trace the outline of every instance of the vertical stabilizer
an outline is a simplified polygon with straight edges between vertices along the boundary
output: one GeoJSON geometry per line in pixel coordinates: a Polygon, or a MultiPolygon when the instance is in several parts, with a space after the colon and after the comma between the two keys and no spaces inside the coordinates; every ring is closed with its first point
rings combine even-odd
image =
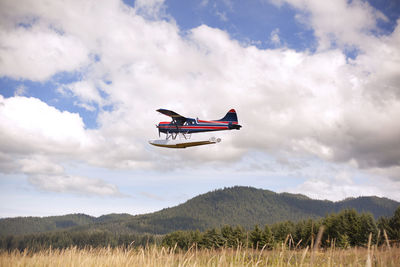
{"type": "Polygon", "coordinates": [[[229,112],[221,119],[217,121],[226,122],[232,122],[233,124],[238,123],[238,120],[237,115],[235,109],[230,109],[232,110],[227,111],[229,112]]]}

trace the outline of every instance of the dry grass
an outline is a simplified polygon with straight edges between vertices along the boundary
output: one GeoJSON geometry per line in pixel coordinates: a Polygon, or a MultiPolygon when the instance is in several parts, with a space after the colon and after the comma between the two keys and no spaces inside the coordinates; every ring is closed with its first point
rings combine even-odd
{"type": "Polygon", "coordinates": [[[86,249],[71,248],[64,250],[48,250],[36,253],[18,252],[0,252],[0,266],[123,266],[400,266],[400,248],[393,248],[389,249],[373,246],[369,248],[338,249],[333,247],[325,250],[295,249],[289,249],[284,246],[269,251],[238,248],[240,249],[203,249],[199,250],[194,247],[186,251],[178,251],[154,246],[145,249],[141,248],[125,249],[118,248],[86,249]]]}

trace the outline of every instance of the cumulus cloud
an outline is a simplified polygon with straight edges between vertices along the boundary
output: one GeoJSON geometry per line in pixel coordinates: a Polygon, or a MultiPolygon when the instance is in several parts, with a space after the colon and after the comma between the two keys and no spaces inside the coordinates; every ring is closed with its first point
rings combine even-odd
{"type": "Polygon", "coordinates": [[[17,96],[5,99],[0,95],[0,172],[7,173],[22,173],[28,175],[28,181],[36,187],[42,190],[56,192],[87,194],[85,195],[117,196],[122,195],[116,186],[97,179],[91,179],[84,177],[67,175],[63,166],[56,162],[62,162],[83,159],[91,150],[89,133],[85,130],[82,120],[79,115],[60,111],[35,98],[30,98],[17,96]]]}
{"type": "Polygon", "coordinates": [[[94,111],[95,109],[93,102],[101,106],[105,104],[106,101],[101,97],[100,92],[97,88],[96,84],[89,80],[85,80],[83,81],[79,81],[68,84],[62,85],[56,90],[66,97],[70,95],[77,96],[79,100],[76,105],[80,106],[90,111],[94,111]]]}
{"type": "Polygon", "coordinates": [[[18,170],[19,165],[16,162],[14,158],[10,155],[6,153],[4,153],[0,151],[0,172],[3,173],[7,173],[5,174],[16,172],[14,171],[18,170]]]}
{"type": "Polygon", "coordinates": [[[60,71],[71,71],[83,66],[88,61],[88,52],[80,40],[74,36],[70,36],[67,34],[61,34],[53,30],[40,28],[35,25],[28,28],[20,27],[12,31],[5,30],[0,27],[0,38],[1,42],[0,51],[0,76],[7,76],[16,79],[22,78],[31,80],[44,81],[60,71]]]}
{"type": "Polygon", "coordinates": [[[2,152],[21,154],[43,153],[58,154],[77,154],[82,146],[86,146],[90,144],[91,140],[84,128],[83,120],[78,114],[65,111],[61,112],[55,108],[50,106],[36,98],[21,97],[19,96],[7,98],[0,96],[0,138],[1,148],[2,152]]]}
{"type": "MultiPolygon", "coordinates": [[[[356,167],[366,169],[391,169],[391,179],[399,179],[400,153],[400,124],[399,79],[400,75],[399,26],[389,35],[372,35],[369,31],[377,29],[377,22],[385,17],[366,3],[359,1],[337,1],[329,3],[309,0],[286,1],[299,11],[299,19],[313,29],[318,40],[318,50],[314,53],[283,48],[261,50],[253,46],[246,46],[232,39],[227,32],[204,25],[194,28],[183,36],[173,20],[159,19],[163,11],[163,1],[136,1],[135,8],[131,8],[118,1],[53,2],[45,3],[40,1],[15,4],[11,1],[2,1],[1,38],[2,42],[0,74],[22,79],[46,80],[57,72],[86,69],[80,81],[60,86],[59,91],[78,97],[79,104],[93,110],[93,105],[112,104],[112,110],[100,110],[97,119],[99,129],[87,130],[80,116],[66,111],[62,112],[37,99],[18,96],[0,99],[0,136],[2,153],[24,159],[37,152],[70,160],[78,160],[97,166],[112,168],[170,169],[203,166],[198,163],[221,164],[238,162],[252,150],[278,157],[282,154],[300,157],[317,157],[327,161],[346,163],[352,162],[356,167]],[[218,134],[223,138],[222,143],[205,149],[196,148],[180,151],[162,150],[148,146],[147,140],[158,136],[154,124],[168,118],[157,115],[155,111],[159,107],[172,109],[185,116],[215,119],[221,117],[231,108],[236,108],[243,130],[218,134]],[[345,51],[350,45],[363,51],[353,60],[347,58],[345,51]]],[[[53,180],[61,183],[75,180],[62,175],[53,180]]],[[[42,183],[44,176],[32,176],[33,183],[42,183]]],[[[53,169],[50,165],[39,166],[37,171],[53,169]]],[[[24,165],[27,171],[35,172],[27,160],[24,165]]],[[[272,40],[279,41],[278,31],[272,33],[272,40]]],[[[6,164],[3,169],[10,170],[12,164],[6,164]]],[[[40,188],[54,188],[52,184],[40,188]]]]}
{"type": "Polygon", "coordinates": [[[353,46],[364,47],[368,46],[368,41],[374,40],[371,36],[371,30],[379,31],[377,24],[379,20],[388,21],[384,14],[370,6],[368,2],[359,0],[350,1],[342,0],[327,3],[316,0],[271,0],[271,2],[280,6],[286,3],[294,7],[299,11],[296,17],[299,21],[307,25],[313,29],[319,43],[319,49],[323,50],[338,46],[353,46]]]}
{"type": "Polygon", "coordinates": [[[64,193],[71,193],[83,195],[98,196],[112,196],[116,197],[123,196],[116,185],[107,183],[100,179],[96,179],[79,176],[73,176],[66,174],[63,166],[54,162],[45,156],[41,155],[34,155],[34,156],[21,159],[17,161],[18,165],[19,171],[27,175],[29,182],[34,186],[42,191],[64,193]]]}
{"type": "Polygon", "coordinates": [[[18,162],[20,166],[20,169],[23,173],[28,174],[35,174],[33,175],[42,174],[51,174],[55,175],[64,173],[64,168],[61,166],[52,162],[47,158],[45,156],[39,155],[35,155],[30,158],[24,158],[19,160],[18,162]]]}

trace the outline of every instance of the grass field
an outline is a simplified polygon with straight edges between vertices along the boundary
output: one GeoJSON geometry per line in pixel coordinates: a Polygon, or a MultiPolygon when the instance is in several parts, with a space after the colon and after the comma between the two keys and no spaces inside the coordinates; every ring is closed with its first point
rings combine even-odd
{"type": "Polygon", "coordinates": [[[153,246],[145,249],[141,248],[124,249],[120,248],[83,249],[71,248],[63,250],[49,250],[33,253],[15,251],[0,253],[0,266],[94,266],[98,267],[105,266],[400,266],[400,248],[378,248],[373,245],[370,249],[364,248],[358,248],[344,249],[332,248],[325,250],[312,251],[308,249],[289,249],[284,247],[271,250],[233,249],[197,249],[193,247],[187,251],[180,251],[153,246]]]}

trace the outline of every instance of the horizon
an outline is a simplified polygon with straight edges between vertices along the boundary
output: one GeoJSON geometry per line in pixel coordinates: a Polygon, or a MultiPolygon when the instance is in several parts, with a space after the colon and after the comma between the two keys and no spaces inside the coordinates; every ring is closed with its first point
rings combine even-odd
{"type": "Polygon", "coordinates": [[[304,195],[313,199],[339,200],[363,195],[384,197],[400,202],[400,80],[400,2],[395,0],[340,0],[327,3],[316,0],[263,0],[251,1],[227,0],[207,1],[147,0],[76,1],[60,2],[4,0],[0,4],[0,217],[35,216],[77,213],[100,215],[114,213],[142,214],[177,205],[202,193],[236,185],[304,195]],[[160,108],[170,109],[183,116],[210,120],[223,117],[231,108],[236,110],[241,130],[199,134],[192,137],[207,139],[214,136],[222,139],[221,143],[178,150],[151,146],[147,141],[158,137],[157,123],[171,119],[155,111],[160,108]]]}

